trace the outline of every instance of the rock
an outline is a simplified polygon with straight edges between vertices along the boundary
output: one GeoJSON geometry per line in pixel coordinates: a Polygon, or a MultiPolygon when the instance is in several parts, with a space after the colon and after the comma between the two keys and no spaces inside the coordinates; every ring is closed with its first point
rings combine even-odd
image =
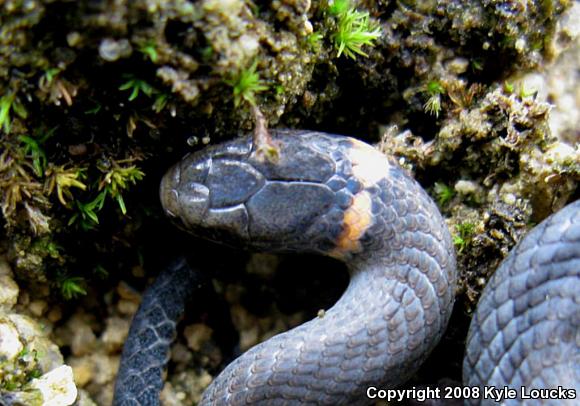
{"type": "Polygon", "coordinates": [[[185,328],[184,332],[188,345],[188,347],[194,351],[199,351],[208,340],[210,340],[213,330],[209,327],[204,324],[199,323],[190,325],[185,328]]]}
{"type": "Polygon", "coordinates": [[[71,322],[70,328],[73,333],[71,344],[71,350],[74,355],[83,355],[87,354],[93,350],[95,346],[96,342],[96,337],[89,325],[79,320],[79,323],[71,322]]]}
{"type": "Polygon", "coordinates": [[[24,348],[22,342],[20,341],[18,331],[14,325],[8,320],[4,319],[0,319],[0,358],[3,358],[7,360],[11,360],[15,358],[24,348]]]}
{"type": "Polygon", "coordinates": [[[45,312],[48,306],[47,302],[43,300],[35,300],[30,303],[28,307],[30,311],[33,315],[37,317],[41,317],[45,312]]]}
{"type": "Polygon", "coordinates": [[[10,310],[16,303],[18,298],[19,292],[19,287],[15,282],[9,274],[0,274],[0,307],[4,310],[10,310]]]}
{"type": "Polygon", "coordinates": [[[93,369],[94,373],[93,382],[99,385],[102,385],[106,383],[113,382],[117,372],[119,360],[119,357],[114,357],[101,354],[97,353],[90,356],[90,360],[93,365],[93,369]]]}
{"type": "Polygon", "coordinates": [[[83,356],[70,359],[69,363],[72,368],[75,381],[79,387],[83,387],[87,384],[93,379],[94,373],[93,366],[93,362],[89,356],[83,356]]]}
{"type": "Polygon", "coordinates": [[[8,263],[4,258],[0,258],[0,275],[7,275],[11,277],[13,276],[13,274],[9,264],[8,263]]]}
{"type": "Polygon", "coordinates": [[[75,400],[77,396],[77,389],[74,382],[72,368],[67,365],[61,365],[37,379],[35,379],[30,383],[30,387],[41,392],[43,397],[43,405],[48,406],[54,405],[65,406],[71,405],[75,400]]]}
{"type": "Polygon", "coordinates": [[[111,62],[123,58],[130,56],[132,52],[132,47],[128,40],[124,39],[119,40],[115,40],[110,38],[106,38],[101,41],[99,48],[99,56],[106,61],[111,62]]]}
{"type": "Polygon", "coordinates": [[[116,317],[111,317],[106,320],[106,326],[105,330],[101,336],[101,340],[105,345],[109,352],[115,352],[120,351],[127,337],[129,329],[130,324],[129,320],[124,319],[116,317]]]}
{"type": "Polygon", "coordinates": [[[39,369],[44,372],[52,370],[65,363],[58,347],[46,337],[46,332],[38,325],[36,321],[29,317],[19,314],[10,314],[7,317],[15,326],[19,334],[20,340],[24,342],[29,352],[34,352],[43,355],[37,358],[39,369]]]}
{"type": "Polygon", "coordinates": [[[133,315],[137,311],[139,304],[135,302],[129,300],[125,300],[121,299],[117,304],[117,308],[119,312],[120,313],[126,315],[133,315]]]}
{"type": "Polygon", "coordinates": [[[460,194],[465,195],[476,194],[476,193],[481,191],[481,187],[477,184],[477,182],[465,180],[458,180],[454,186],[455,191],[460,194]]]}
{"type": "MultiPolygon", "coordinates": [[[[98,406],[91,398],[89,394],[84,389],[83,391],[82,389],[78,391],[78,398],[76,404],[75,402],[75,406],[98,406]]],[[[76,380],[76,375],[75,378],[76,380]]]]}

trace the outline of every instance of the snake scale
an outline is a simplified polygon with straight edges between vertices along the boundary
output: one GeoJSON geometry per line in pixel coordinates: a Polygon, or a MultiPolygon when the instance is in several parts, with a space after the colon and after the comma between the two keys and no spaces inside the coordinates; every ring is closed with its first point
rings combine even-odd
{"type": "MultiPolygon", "coordinates": [[[[452,310],[456,280],[455,254],[448,229],[435,204],[417,182],[394,162],[368,145],[352,138],[316,132],[273,131],[272,137],[279,150],[279,161],[275,163],[259,160],[252,151],[252,137],[242,137],[186,156],[165,174],[159,194],[165,211],[179,226],[197,236],[252,250],[276,252],[310,252],[341,259],[350,271],[350,284],[338,302],[323,315],[253,347],[225,368],[204,393],[201,405],[289,404],[335,405],[371,403],[364,393],[369,385],[385,389],[402,384],[417,370],[444,333],[452,310]]],[[[464,368],[468,385],[497,384],[499,378],[510,378],[506,382],[549,386],[570,367],[576,374],[568,384],[578,386],[579,310],[580,205],[576,202],[543,223],[521,242],[491,281],[473,320],[464,368]],[[532,347],[538,347],[538,337],[543,338],[544,356],[560,353],[549,372],[532,373],[517,371],[510,354],[501,356],[501,349],[517,350],[524,368],[532,347]],[[567,325],[558,328],[550,311],[554,309],[567,325]],[[570,285],[565,289],[558,288],[562,278],[569,278],[570,285]],[[558,296],[558,304],[544,304],[551,295],[558,296]],[[509,274],[509,282],[501,281],[501,274],[509,274]],[[502,371],[507,362],[511,375],[502,371]],[[490,343],[489,350],[479,346],[490,343]]],[[[125,344],[115,390],[115,405],[158,405],[163,373],[178,317],[200,280],[182,259],[166,269],[144,295],[125,344]]]]}

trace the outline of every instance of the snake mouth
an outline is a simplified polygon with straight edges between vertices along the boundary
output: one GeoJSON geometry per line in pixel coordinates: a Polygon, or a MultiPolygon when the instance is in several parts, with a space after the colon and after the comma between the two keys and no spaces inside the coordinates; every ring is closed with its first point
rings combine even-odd
{"type": "Polygon", "coordinates": [[[179,186],[181,175],[179,165],[175,165],[166,172],[162,179],[159,190],[161,203],[164,210],[167,215],[172,218],[176,218],[180,210],[178,186],[179,186]]]}

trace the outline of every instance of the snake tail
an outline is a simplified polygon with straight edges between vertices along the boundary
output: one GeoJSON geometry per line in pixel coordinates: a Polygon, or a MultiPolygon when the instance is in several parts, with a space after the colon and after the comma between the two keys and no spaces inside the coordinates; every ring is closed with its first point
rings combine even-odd
{"type": "Polygon", "coordinates": [[[114,392],[114,406],[156,406],[160,404],[159,395],[164,383],[163,378],[163,373],[169,358],[169,349],[175,337],[177,321],[182,317],[186,305],[195,292],[200,290],[202,286],[202,279],[200,273],[190,268],[184,258],[180,258],[172,263],[161,272],[154,282],[144,293],[141,304],[133,319],[127,340],[124,345],[114,392]]]}

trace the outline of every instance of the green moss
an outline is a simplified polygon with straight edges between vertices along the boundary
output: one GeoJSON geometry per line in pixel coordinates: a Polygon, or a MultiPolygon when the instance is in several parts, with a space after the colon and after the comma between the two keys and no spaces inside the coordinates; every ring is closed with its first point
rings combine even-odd
{"type": "Polygon", "coordinates": [[[234,104],[236,107],[240,105],[243,100],[252,106],[256,106],[256,94],[268,90],[268,87],[260,77],[259,73],[256,72],[257,66],[257,61],[254,61],[249,68],[241,70],[232,77],[225,81],[233,90],[234,104]]]}
{"type": "Polygon", "coordinates": [[[37,350],[31,349],[26,345],[14,359],[10,360],[4,360],[0,361],[0,389],[7,392],[12,392],[25,389],[27,384],[33,379],[40,377],[42,373],[39,363],[40,355],[37,350]]]}
{"type": "Polygon", "coordinates": [[[329,7],[329,12],[337,17],[337,27],[333,37],[334,45],[337,51],[337,58],[343,54],[349,58],[354,59],[358,56],[368,56],[363,50],[363,46],[373,47],[375,42],[381,35],[381,29],[370,21],[370,17],[368,12],[359,11],[352,7],[349,0],[335,0],[333,4],[329,7]]]}
{"type": "Polygon", "coordinates": [[[455,193],[452,187],[448,186],[445,184],[437,181],[434,185],[434,191],[437,197],[438,206],[442,207],[446,205],[454,197],[455,193]]]}
{"type": "Polygon", "coordinates": [[[515,88],[514,84],[508,81],[504,81],[503,84],[503,89],[506,94],[510,94],[514,93],[515,89],[515,88]]]}
{"type": "MultiPolygon", "coordinates": [[[[117,162],[113,161],[110,165],[101,166],[99,169],[101,175],[96,182],[92,183],[88,190],[89,194],[93,194],[96,190],[96,196],[86,202],[76,199],[74,203],[75,212],[68,221],[68,225],[79,224],[82,229],[87,230],[94,229],[99,223],[98,213],[102,210],[108,198],[113,199],[117,204],[123,215],[127,215],[127,210],[123,194],[130,186],[135,184],[145,176],[144,172],[139,169],[136,165],[125,165],[131,161],[121,161],[117,162]]],[[[61,178],[62,187],[66,187],[65,192],[71,187],[77,187],[87,191],[87,186],[78,180],[82,175],[82,172],[70,172],[66,172],[61,178]]],[[[57,190],[59,185],[57,176],[56,184],[57,190]]],[[[66,204],[63,198],[60,203],[66,204]]],[[[62,198],[59,194],[59,200],[62,198]]]]}
{"type": "Polygon", "coordinates": [[[152,62],[155,63],[157,62],[159,57],[156,48],[155,42],[151,41],[146,41],[148,42],[145,42],[140,46],[138,50],[152,62]]]}
{"type": "Polygon", "coordinates": [[[160,93],[155,96],[155,99],[152,108],[156,113],[160,113],[167,105],[170,95],[166,93],[160,93]]]}
{"type": "MultiPolygon", "coordinates": [[[[3,215],[8,225],[17,226],[23,218],[27,219],[31,230],[36,234],[48,232],[49,228],[48,223],[49,219],[45,213],[49,203],[43,193],[42,185],[35,175],[35,165],[25,157],[27,150],[21,143],[0,141],[4,150],[0,157],[0,173],[1,207],[3,215]]],[[[38,154],[39,166],[42,161],[38,154]]]]}
{"type": "Polygon", "coordinates": [[[441,97],[445,92],[445,90],[441,83],[437,81],[429,81],[425,87],[424,92],[429,96],[423,107],[426,113],[434,115],[436,117],[438,117],[441,111],[441,97]]]}
{"type": "Polygon", "coordinates": [[[323,35],[319,32],[314,32],[307,36],[307,41],[311,48],[315,51],[319,51],[322,46],[323,35]]]}
{"type": "Polygon", "coordinates": [[[129,77],[124,83],[120,85],[118,89],[124,91],[130,92],[130,95],[128,96],[128,100],[131,101],[135,100],[141,93],[149,97],[151,97],[155,90],[152,86],[145,81],[134,77],[129,77]]]}
{"type": "Polygon", "coordinates": [[[46,131],[36,137],[32,137],[27,135],[21,135],[17,138],[22,144],[22,152],[25,158],[29,159],[32,163],[32,167],[35,175],[39,178],[43,176],[47,165],[47,160],[46,155],[43,149],[43,144],[53,135],[56,128],[46,131]]]}
{"type": "Polygon", "coordinates": [[[70,300],[88,294],[84,286],[86,284],[86,280],[82,277],[78,277],[68,276],[69,277],[64,277],[59,281],[59,285],[62,296],[67,300],[70,300]]]}
{"type": "Polygon", "coordinates": [[[87,185],[82,180],[87,177],[85,176],[86,168],[66,168],[63,166],[57,167],[51,166],[47,172],[47,177],[45,183],[45,190],[50,195],[56,193],[59,202],[66,207],[69,205],[68,201],[73,200],[73,194],[71,189],[75,188],[83,191],[87,189],[87,185]]]}
{"type": "Polygon", "coordinates": [[[122,194],[125,191],[132,185],[143,179],[145,175],[136,165],[123,165],[128,162],[113,162],[112,165],[104,170],[104,175],[99,184],[99,189],[101,189],[101,194],[109,196],[116,201],[123,215],[127,213],[126,206],[122,194]]]}
{"type": "Polygon", "coordinates": [[[460,254],[468,247],[471,242],[472,237],[475,229],[475,224],[468,222],[463,222],[455,226],[455,230],[456,232],[453,236],[453,242],[457,249],[460,254]]]}
{"type": "Polygon", "coordinates": [[[14,114],[23,119],[27,119],[28,113],[23,104],[20,102],[15,93],[8,93],[0,97],[0,127],[7,133],[9,133],[11,128],[12,116],[14,114]]]}

